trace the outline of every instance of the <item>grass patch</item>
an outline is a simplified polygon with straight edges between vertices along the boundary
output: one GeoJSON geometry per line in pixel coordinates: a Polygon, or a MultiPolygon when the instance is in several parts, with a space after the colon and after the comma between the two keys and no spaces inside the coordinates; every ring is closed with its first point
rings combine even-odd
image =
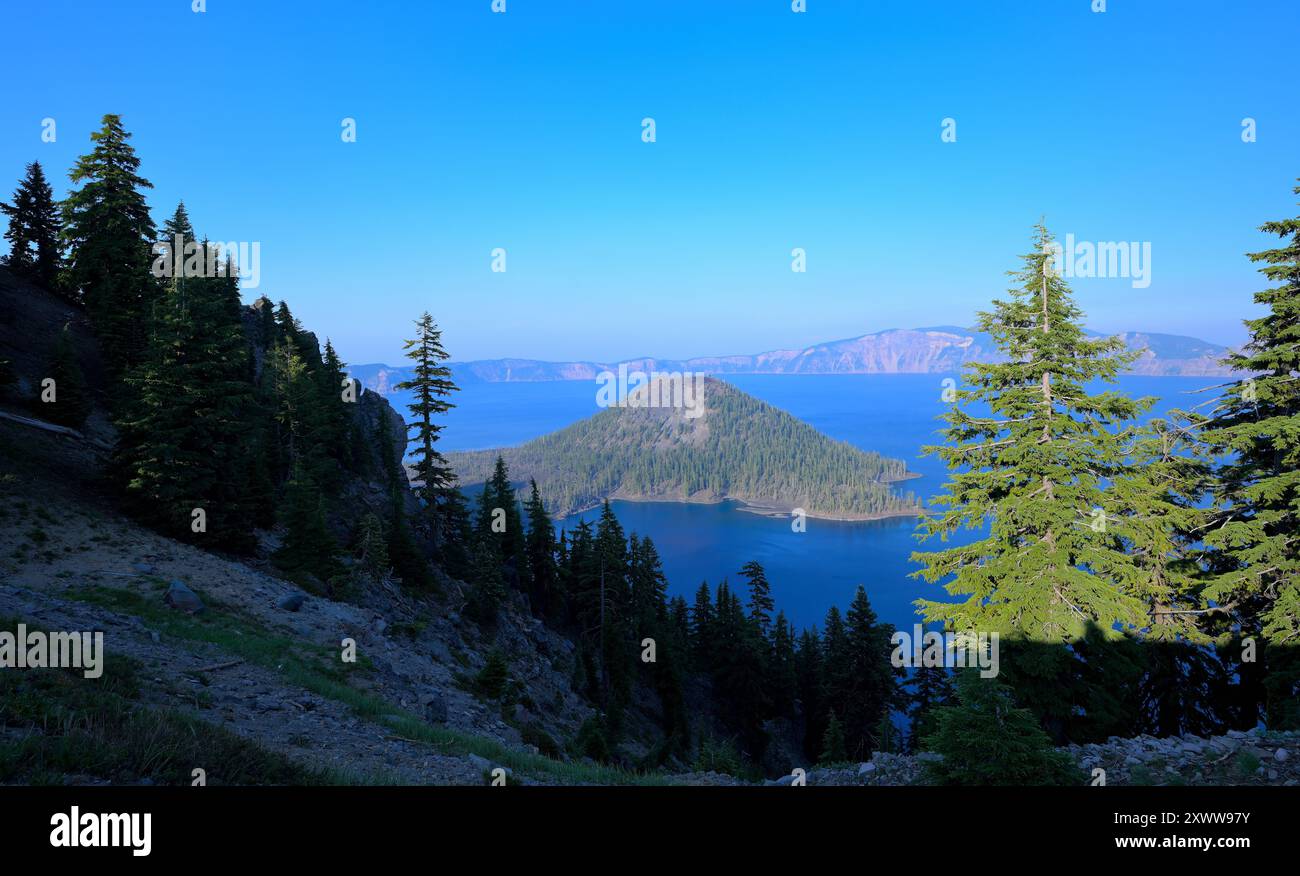
{"type": "Polygon", "coordinates": [[[152,709],[138,703],[137,664],[126,658],[108,654],[101,678],[87,680],[79,669],[32,669],[0,673],[0,725],[10,731],[0,746],[0,781],[25,784],[62,784],[66,775],[85,775],[119,784],[144,782],[169,785],[190,785],[194,768],[203,768],[212,785],[318,785],[347,783],[339,774],[309,769],[223,728],[174,709],[152,709]]]}
{"type": "MultiPolygon", "coordinates": [[[[151,597],[132,590],[101,585],[92,585],[67,592],[71,598],[108,608],[114,611],[139,617],[146,627],[157,631],[161,636],[214,645],[255,665],[280,672],[291,682],[310,689],[309,682],[326,687],[346,683],[349,676],[356,673],[367,674],[373,667],[368,658],[359,655],[356,663],[344,663],[339,658],[339,652],[276,633],[238,616],[232,608],[197,590],[208,609],[202,613],[192,616],[170,608],[157,596],[151,597]]],[[[157,579],[155,589],[162,592],[166,585],[157,579]]]]}
{"type": "MultiPolygon", "coordinates": [[[[343,664],[337,652],[278,634],[236,615],[235,609],[196,590],[207,606],[206,612],[192,616],[170,609],[156,593],[152,598],[129,589],[95,585],[67,592],[70,597],[139,617],[145,625],[165,636],[212,644],[254,664],[279,672],[286,682],[349,707],[358,716],[384,727],[397,735],[431,745],[443,754],[460,755],[477,754],[526,776],[547,777],[567,784],[665,784],[663,777],[652,773],[635,773],[609,766],[570,762],[512,749],[500,742],[449,727],[432,725],[417,715],[355,687],[350,679],[373,669],[368,660],[360,655],[356,664],[343,664]]],[[[167,586],[160,579],[155,582],[159,592],[167,586]]]]}

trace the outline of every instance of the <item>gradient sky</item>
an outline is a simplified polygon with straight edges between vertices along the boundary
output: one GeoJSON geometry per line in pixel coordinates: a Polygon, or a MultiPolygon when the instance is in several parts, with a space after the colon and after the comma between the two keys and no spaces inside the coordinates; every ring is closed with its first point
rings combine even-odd
{"type": "Polygon", "coordinates": [[[7,197],[27,161],[41,160],[63,196],[69,169],[106,111],[121,114],[142,160],[155,218],[164,218],[183,197],[200,235],[261,243],[261,286],[245,294],[284,299],[311,330],[332,338],[348,362],[397,361],[412,319],[426,308],[436,315],[454,358],[610,359],[642,355],[677,357],[794,347],[894,327],[967,323],[1001,291],[1037,220],[1080,239],[1151,241],[1152,285],[1135,290],[1125,278],[1074,282],[1093,329],[1165,331],[1236,344],[1262,279],[1242,254],[1269,245],[1255,226],[1296,213],[1300,131],[1293,64],[1300,5],[1293,0],[1110,0],[1100,15],[1084,0],[848,2],[809,0],[806,14],[791,13],[789,0],[507,0],[507,14],[492,14],[489,0],[300,3],[211,0],[200,14],[185,0],[43,0],[0,7],[11,86],[0,103],[0,189],[7,197]],[[791,248],[807,250],[808,273],[790,272],[791,248]],[[490,271],[492,248],[507,249],[508,272],[490,271]],[[357,143],[340,141],[342,118],[356,118],[357,143]],[[1242,118],[1257,119],[1258,142],[1242,143],[1242,118]],[[943,118],[957,120],[957,143],[940,142],[943,118]],[[641,142],[641,119],[656,119],[657,143],[641,142]],[[57,142],[41,142],[43,118],[57,120],[57,142]]]}

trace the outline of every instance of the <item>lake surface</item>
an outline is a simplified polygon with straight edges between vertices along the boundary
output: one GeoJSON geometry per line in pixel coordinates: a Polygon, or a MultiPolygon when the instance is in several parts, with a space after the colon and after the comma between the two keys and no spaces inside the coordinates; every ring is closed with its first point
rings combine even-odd
{"type": "MultiPolygon", "coordinates": [[[[736,503],[708,504],[615,502],[613,507],[625,529],[653,539],[663,559],[671,593],[692,597],[702,580],[714,586],[724,577],[736,584],[740,567],[752,558],[765,566],[777,605],[800,628],[821,622],[832,603],[845,609],[859,583],[864,586],[879,617],[907,629],[917,621],[913,601],[919,597],[943,598],[943,589],[908,577],[917,567],[907,559],[917,545],[913,518],[855,523],[808,520],[806,533],[793,532],[789,521],[738,510],[736,503]]],[[[920,456],[920,447],[937,441],[944,375],[732,375],[725,378],[733,385],[804,420],[833,438],[904,460],[919,477],[901,486],[925,499],[941,491],[945,470],[940,459],[920,456]]],[[[465,450],[516,445],[596,413],[595,384],[581,381],[539,383],[473,383],[462,387],[443,433],[443,450],[465,450]]],[[[1160,398],[1153,412],[1160,415],[1172,407],[1189,408],[1207,397],[1186,392],[1221,382],[1222,378],[1121,377],[1120,388],[1134,396],[1151,395],[1160,398]]],[[[559,527],[571,528],[582,515],[594,521],[596,511],[561,520],[559,527]]]]}

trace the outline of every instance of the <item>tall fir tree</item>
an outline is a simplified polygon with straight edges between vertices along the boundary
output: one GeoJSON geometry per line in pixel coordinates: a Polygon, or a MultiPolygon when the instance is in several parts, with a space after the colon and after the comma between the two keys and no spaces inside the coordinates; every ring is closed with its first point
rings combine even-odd
{"type": "Polygon", "coordinates": [[[691,648],[696,668],[703,669],[711,666],[715,652],[715,617],[711,592],[707,582],[702,582],[697,590],[691,612],[691,648]]]}
{"type": "Polygon", "coordinates": [[[26,173],[15,192],[11,204],[0,204],[0,209],[8,218],[8,227],[3,237],[10,243],[10,252],[5,258],[5,264],[15,273],[33,280],[50,290],[56,289],[62,262],[62,222],[53,197],[53,191],[39,162],[32,162],[26,166],[26,173]]]}
{"type": "Polygon", "coordinates": [[[1094,509],[1106,509],[1105,481],[1126,475],[1125,446],[1114,427],[1133,420],[1143,407],[1117,391],[1090,392],[1087,384],[1097,380],[1113,383],[1120,369],[1133,359],[1118,338],[1089,339],[1067,283],[1050,268],[1052,238],[1041,225],[1007,300],[996,300],[992,311],[980,313],[977,327],[992,336],[1004,361],[969,364],[954,404],[945,414],[947,444],[925,450],[942,458],[950,469],[946,492],[931,501],[943,510],[924,517],[919,534],[926,539],[988,524],[988,536],[957,547],[912,556],[925,567],[913,575],[934,583],[951,577],[944,589],[965,599],[957,603],[917,600],[927,620],[951,623],[957,630],[976,629],[1043,642],[1066,642],[1080,638],[1089,622],[1141,629],[1150,618],[1141,598],[1090,572],[1087,567],[1119,562],[1111,545],[1088,525],[1094,509]],[[969,408],[984,406],[993,416],[979,416],[969,408]]]}
{"type": "Polygon", "coordinates": [[[1260,635],[1266,643],[1268,718],[1274,726],[1300,727],[1300,593],[1300,221],[1299,217],[1263,223],[1259,230],[1282,239],[1282,245],[1248,255],[1272,286],[1254,294],[1254,302],[1266,309],[1262,316],[1244,321],[1251,338],[1243,348],[1224,359],[1241,376],[1227,388],[1214,411],[1195,420],[1201,439],[1212,452],[1225,456],[1214,486],[1216,519],[1203,538],[1214,554],[1213,576],[1204,594],[1243,626],[1243,632],[1260,635]]]}
{"type": "MultiPolygon", "coordinates": [[[[987,535],[963,545],[911,555],[923,568],[912,575],[942,586],[960,601],[916,600],[924,617],[958,631],[996,632],[1004,638],[1003,657],[1017,666],[1015,685],[1022,698],[1038,703],[1057,736],[1082,693],[1058,682],[1072,670],[1069,646],[1094,629],[1112,640],[1150,626],[1163,589],[1151,576],[1147,557],[1130,551],[1115,531],[1090,525],[1099,515],[1114,515],[1118,509],[1107,485],[1132,475],[1130,423],[1150,406],[1152,399],[1134,400],[1116,390],[1095,391],[1095,383],[1114,384],[1117,374],[1134,359],[1119,338],[1089,338],[1069,287],[1054,269],[1054,241],[1041,224],[1008,297],[979,315],[978,327],[992,337],[1001,355],[998,362],[969,364],[954,404],[944,413],[946,445],[925,448],[946,462],[950,478],[919,527],[922,539],[946,539],[958,530],[987,527],[987,535]]],[[[1127,499],[1143,503],[1129,509],[1139,517],[1149,514],[1150,498],[1133,491],[1127,499]]]]}
{"type": "Polygon", "coordinates": [[[153,185],[137,173],[140,164],[118,115],[104,115],[101,130],[90,134],[95,148],[80,158],[70,174],[71,182],[80,184],[63,203],[63,239],[68,251],[68,289],[81,297],[100,340],[107,368],[113,378],[121,378],[144,359],[153,307],[158,297],[158,286],[151,272],[155,228],[142,191],[153,185]]]}
{"type": "Polygon", "coordinates": [[[443,345],[441,331],[430,314],[426,312],[416,321],[417,335],[405,342],[406,357],[414,362],[411,379],[396,385],[395,389],[411,391],[414,399],[408,407],[415,419],[407,426],[413,433],[415,465],[415,479],[420,482],[419,492],[427,512],[436,551],[448,534],[439,519],[439,509],[448,491],[456,488],[455,474],[437,447],[437,442],[444,425],[439,418],[454,406],[448,399],[458,388],[452,379],[451,369],[444,364],[449,357],[443,345]]]}
{"type": "Polygon", "coordinates": [[[131,391],[118,408],[119,439],[114,454],[114,468],[123,483],[129,507],[141,518],[172,535],[237,550],[252,548],[251,523],[255,515],[249,493],[253,470],[250,413],[256,406],[243,327],[237,277],[229,261],[215,277],[202,264],[219,264],[220,253],[213,245],[196,241],[183,203],[164,226],[169,242],[178,243],[192,255],[165,283],[161,300],[155,305],[146,356],[125,380],[131,391]],[[202,508],[205,525],[195,531],[194,510],[202,508]]]}
{"type": "Polygon", "coordinates": [[[760,564],[751,560],[744,565],[740,573],[748,584],[750,616],[765,639],[770,635],[772,613],[775,607],[774,601],[771,595],[771,589],[764,570],[760,564]]]}
{"type": "Polygon", "coordinates": [[[561,591],[556,556],[556,546],[554,526],[547,512],[535,480],[530,482],[530,494],[525,508],[528,524],[526,551],[527,557],[530,604],[534,612],[555,622],[563,622],[564,595],[561,591]]]}
{"type": "Polygon", "coordinates": [[[859,586],[847,612],[845,628],[848,667],[841,680],[837,705],[843,717],[845,738],[848,752],[851,756],[864,759],[870,751],[878,749],[886,740],[881,740],[878,729],[889,724],[891,709],[898,699],[896,671],[890,662],[892,627],[879,621],[869,602],[865,589],[859,586]]]}

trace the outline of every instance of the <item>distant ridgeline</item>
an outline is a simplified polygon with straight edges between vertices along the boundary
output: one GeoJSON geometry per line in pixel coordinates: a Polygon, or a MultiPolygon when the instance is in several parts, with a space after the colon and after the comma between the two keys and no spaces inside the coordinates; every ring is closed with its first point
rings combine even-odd
{"type": "MultiPolygon", "coordinates": [[[[606,363],[582,361],[556,362],[514,358],[449,363],[459,383],[594,380],[601,372],[616,371],[621,363],[637,371],[685,371],[715,374],[827,374],[958,373],[970,362],[998,362],[1000,354],[992,338],[976,329],[947,326],[912,329],[892,329],[796,349],[773,350],[757,354],[699,357],[684,360],[645,358],[606,363]]],[[[1160,333],[1124,332],[1118,335],[1128,349],[1140,352],[1138,358],[1126,369],[1127,373],[1149,376],[1221,376],[1233,373],[1222,361],[1230,352],[1228,348],[1195,338],[1160,333]]],[[[387,395],[393,384],[407,378],[405,369],[376,364],[353,366],[349,372],[370,389],[387,395]]],[[[1088,331],[1090,336],[1101,337],[1100,333],[1088,331]]]]}
{"type": "Polygon", "coordinates": [[[704,381],[703,412],[675,407],[635,407],[635,393],[626,407],[610,407],[593,416],[515,448],[446,454],[463,485],[479,484],[490,476],[496,456],[503,456],[515,481],[536,480],[552,514],[561,516],[595,506],[605,498],[707,502],[734,499],[761,510],[784,513],[800,507],[810,516],[854,519],[917,514],[920,508],[913,494],[897,494],[889,484],[909,478],[905,463],[834,440],[802,421],[721,381],[704,381]]]}

